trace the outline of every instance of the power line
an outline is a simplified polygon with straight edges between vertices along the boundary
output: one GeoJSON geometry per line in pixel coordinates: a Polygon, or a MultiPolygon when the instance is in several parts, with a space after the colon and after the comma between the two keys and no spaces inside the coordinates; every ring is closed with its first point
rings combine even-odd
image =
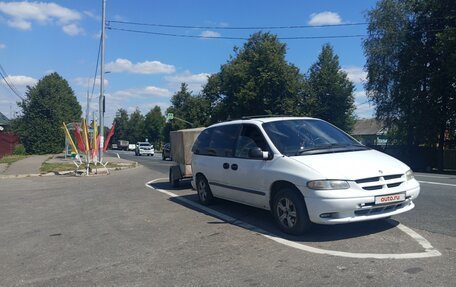
{"type": "Polygon", "coordinates": [[[8,79],[7,80],[8,75],[0,63],[0,76],[1,76],[3,80],[7,85],[13,93],[15,95],[21,99],[21,100],[25,100],[24,99],[20,94],[16,87],[15,88],[14,84],[10,83],[8,79]]]}
{"type": "Polygon", "coordinates": [[[99,61],[100,57],[101,46],[101,42],[102,40],[100,35],[100,39],[98,52],[97,61],[95,69],[95,72],[93,82],[92,88],[91,95],[90,99],[92,99],[94,92],[95,87],[96,79],[98,72],[99,61]]]}
{"type": "MultiPolygon", "coordinates": [[[[140,30],[128,29],[112,27],[107,27],[107,29],[111,30],[127,32],[146,34],[164,36],[186,38],[212,39],[217,39],[240,40],[249,40],[249,38],[245,37],[216,36],[189,35],[182,34],[166,33],[148,31],[140,30]]],[[[368,35],[360,34],[356,34],[354,35],[339,35],[317,36],[305,36],[283,37],[278,37],[279,40],[296,40],[317,39],[326,39],[349,38],[356,38],[365,37],[368,35]]]]}
{"type": "Polygon", "coordinates": [[[223,30],[263,30],[286,29],[297,29],[314,28],[335,27],[358,26],[367,25],[367,22],[351,23],[330,24],[314,25],[300,25],[278,26],[253,26],[239,27],[217,26],[204,26],[182,25],[160,24],[152,23],[148,23],[134,22],[124,21],[110,20],[107,24],[113,23],[129,25],[146,26],[166,28],[173,28],[196,29],[200,29],[223,30]]]}

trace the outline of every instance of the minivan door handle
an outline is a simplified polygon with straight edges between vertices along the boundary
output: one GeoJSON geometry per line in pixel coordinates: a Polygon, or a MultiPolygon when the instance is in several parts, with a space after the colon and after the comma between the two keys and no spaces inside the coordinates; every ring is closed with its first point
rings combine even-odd
{"type": "Polygon", "coordinates": [[[231,167],[232,170],[237,170],[238,169],[238,165],[236,164],[232,164],[231,167]]]}
{"type": "Polygon", "coordinates": [[[229,167],[229,163],[224,163],[223,166],[224,169],[228,169],[229,167]]]}

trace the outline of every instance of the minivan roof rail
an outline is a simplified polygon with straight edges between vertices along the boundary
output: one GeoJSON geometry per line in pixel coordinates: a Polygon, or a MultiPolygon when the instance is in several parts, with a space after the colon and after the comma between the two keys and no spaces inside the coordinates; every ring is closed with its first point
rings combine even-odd
{"type": "Polygon", "coordinates": [[[242,116],[241,119],[248,119],[263,118],[280,117],[293,117],[290,115],[274,115],[268,114],[266,115],[258,115],[246,116],[242,116]]]}

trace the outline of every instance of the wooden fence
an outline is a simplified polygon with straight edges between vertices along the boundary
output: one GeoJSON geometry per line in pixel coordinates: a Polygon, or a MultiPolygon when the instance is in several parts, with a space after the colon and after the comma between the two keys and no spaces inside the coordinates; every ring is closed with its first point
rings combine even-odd
{"type": "Polygon", "coordinates": [[[19,139],[14,133],[8,132],[0,132],[0,158],[1,158],[6,155],[11,155],[13,152],[16,145],[19,144],[19,139]]]}

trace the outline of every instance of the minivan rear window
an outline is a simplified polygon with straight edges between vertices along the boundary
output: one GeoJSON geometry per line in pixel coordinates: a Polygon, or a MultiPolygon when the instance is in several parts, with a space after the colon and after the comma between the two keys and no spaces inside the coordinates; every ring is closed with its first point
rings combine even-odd
{"type": "Polygon", "coordinates": [[[240,125],[222,125],[224,126],[219,126],[208,128],[201,133],[198,137],[194,144],[192,149],[193,153],[201,155],[217,156],[224,157],[233,157],[234,153],[235,142],[238,135],[240,131],[241,127],[240,125]]]}

